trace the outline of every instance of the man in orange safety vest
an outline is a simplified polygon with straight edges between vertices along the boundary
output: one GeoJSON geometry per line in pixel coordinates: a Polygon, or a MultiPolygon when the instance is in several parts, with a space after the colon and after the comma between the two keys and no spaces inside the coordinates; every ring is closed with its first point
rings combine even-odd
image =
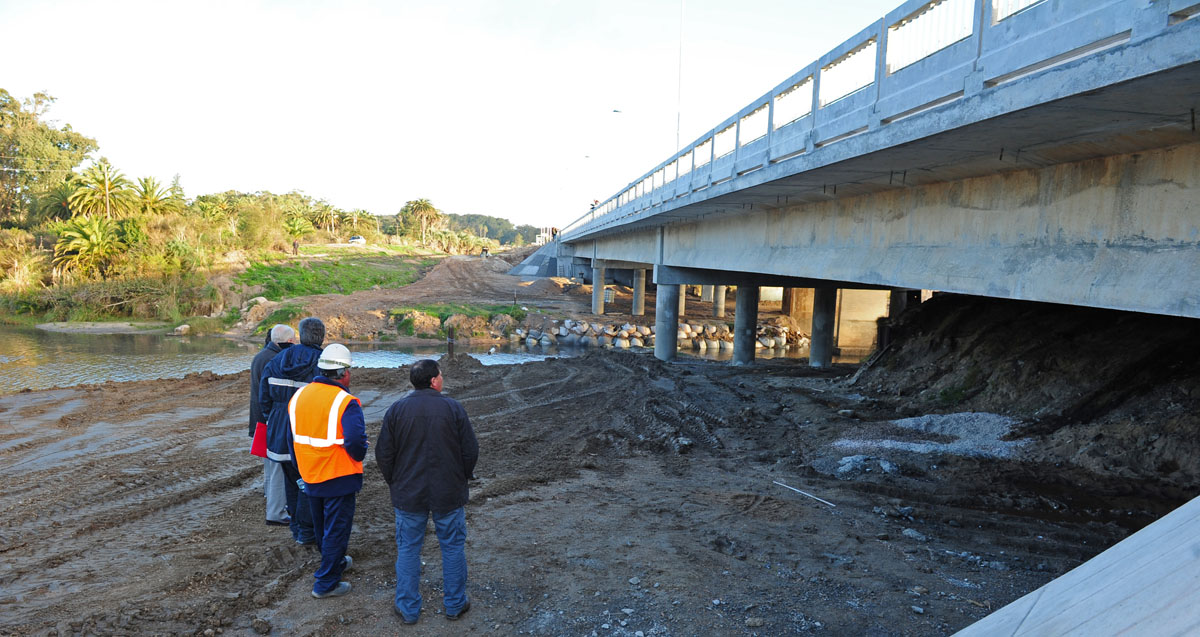
{"type": "Polygon", "coordinates": [[[321,553],[321,562],[316,572],[312,595],[317,598],[340,596],[350,592],[351,584],[340,578],[354,561],[346,554],[355,510],[356,495],[362,486],[362,462],[368,447],[361,401],[348,393],[352,361],[349,350],[342,344],[331,344],[322,351],[317,364],[320,375],[294,393],[288,405],[290,428],[289,435],[294,461],[306,487],[318,547],[321,553]]]}

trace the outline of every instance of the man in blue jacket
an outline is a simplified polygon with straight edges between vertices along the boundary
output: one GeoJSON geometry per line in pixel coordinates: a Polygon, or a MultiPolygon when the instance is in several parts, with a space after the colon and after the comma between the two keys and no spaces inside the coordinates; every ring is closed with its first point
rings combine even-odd
{"type": "Polygon", "coordinates": [[[316,538],[307,496],[301,490],[301,477],[292,457],[292,450],[288,436],[290,427],[288,404],[293,394],[318,376],[317,364],[321,354],[325,331],[323,321],[311,316],[299,322],[299,344],[283,350],[272,359],[263,370],[259,390],[261,412],[267,415],[267,451],[269,459],[279,463],[284,472],[287,506],[291,519],[290,528],[296,543],[304,545],[316,545],[316,538]]]}
{"type": "MultiPolygon", "coordinates": [[[[253,440],[258,423],[266,423],[265,416],[261,410],[259,389],[263,369],[279,352],[295,343],[295,331],[289,325],[277,324],[269,331],[264,348],[254,356],[250,371],[249,435],[253,440]]],[[[285,526],[290,525],[286,504],[285,477],[279,463],[264,457],[264,493],[266,501],[266,525],[285,526]]]]}
{"type": "Polygon", "coordinates": [[[432,515],[442,555],[444,605],[447,619],[455,621],[471,608],[466,592],[467,568],[464,548],[466,535],[464,506],[469,498],[467,481],[471,478],[478,458],[478,443],[464,408],[458,401],[441,395],[443,379],[437,363],[431,360],[422,360],[413,364],[409,374],[414,390],[392,405],[384,416],[375,455],[380,470],[389,486],[396,522],[397,561],[395,566],[397,577],[394,611],[407,624],[417,623],[423,600],[419,592],[420,556],[428,518],[432,515]]]}

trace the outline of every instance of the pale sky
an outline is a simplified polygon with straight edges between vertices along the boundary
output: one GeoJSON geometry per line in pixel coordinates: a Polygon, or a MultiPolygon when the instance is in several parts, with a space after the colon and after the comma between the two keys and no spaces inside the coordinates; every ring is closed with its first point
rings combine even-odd
{"type": "Polygon", "coordinates": [[[376,214],[394,214],[408,199],[427,198],[446,213],[499,215],[519,224],[564,226],[674,153],[677,111],[684,146],[900,4],[899,0],[683,0],[682,72],[679,76],[680,0],[487,0],[315,2],[290,0],[233,2],[0,0],[0,35],[6,58],[0,69],[0,86],[20,99],[42,90],[57,98],[49,117],[97,139],[100,152],[128,177],[154,176],[167,183],[177,173],[189,197],[226,190],[287,192],[296,189],[345,209],[364,208],[376,214]]]}

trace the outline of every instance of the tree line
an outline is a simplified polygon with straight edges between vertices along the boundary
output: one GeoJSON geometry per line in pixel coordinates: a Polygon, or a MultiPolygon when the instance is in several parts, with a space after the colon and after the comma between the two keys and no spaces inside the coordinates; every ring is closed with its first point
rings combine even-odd
{"type": "Polygon", "coordinates": [[[339,242],[359,234],[372,243],[406,243],[450,253],[471,253],[503,244],[529,243],[535,234],[530,226],[515,227],[507,220],[481,215],[446,215],[426,199],[409,200],[395,215],[376,215],[362,209],[346,210],[303,193],[227,192],[187,197],[177,176],[167,185],[152,177],[129,178],[103,157],[92,159],[99,149],[96,140],[46,117],[55,99],[42,92],[22,100],[0,88],[0,292],[12,299],[41,289],[152,277],[173,279],[182,288],[203,283],[194,273],[217,266],[252,260],[269,252],[290,251],[294,241],[339,242]]]}

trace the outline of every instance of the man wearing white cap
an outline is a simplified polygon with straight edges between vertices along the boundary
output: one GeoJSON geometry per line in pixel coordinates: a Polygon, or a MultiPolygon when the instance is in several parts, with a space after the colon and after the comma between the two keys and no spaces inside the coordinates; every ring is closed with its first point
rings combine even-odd
{"type": "Polygon", "coordinates": [[[293,395],[288,406],[290,427],[289,436],[297,468],[306,486],[317,544],[321,553],[321,562],[316,572],[312,595],[317,598],[340,596],[350,592],[351,584],[341,580],[342,573],[352,565],[352,558],[346,554],[355,510],[356,494],[362,488],[362,462],[368,447],[361,401],[348,393],[352,361],[349,350],[342,344],[330,344],[321,352],[317,365],[320,375],[293,395]]]}

